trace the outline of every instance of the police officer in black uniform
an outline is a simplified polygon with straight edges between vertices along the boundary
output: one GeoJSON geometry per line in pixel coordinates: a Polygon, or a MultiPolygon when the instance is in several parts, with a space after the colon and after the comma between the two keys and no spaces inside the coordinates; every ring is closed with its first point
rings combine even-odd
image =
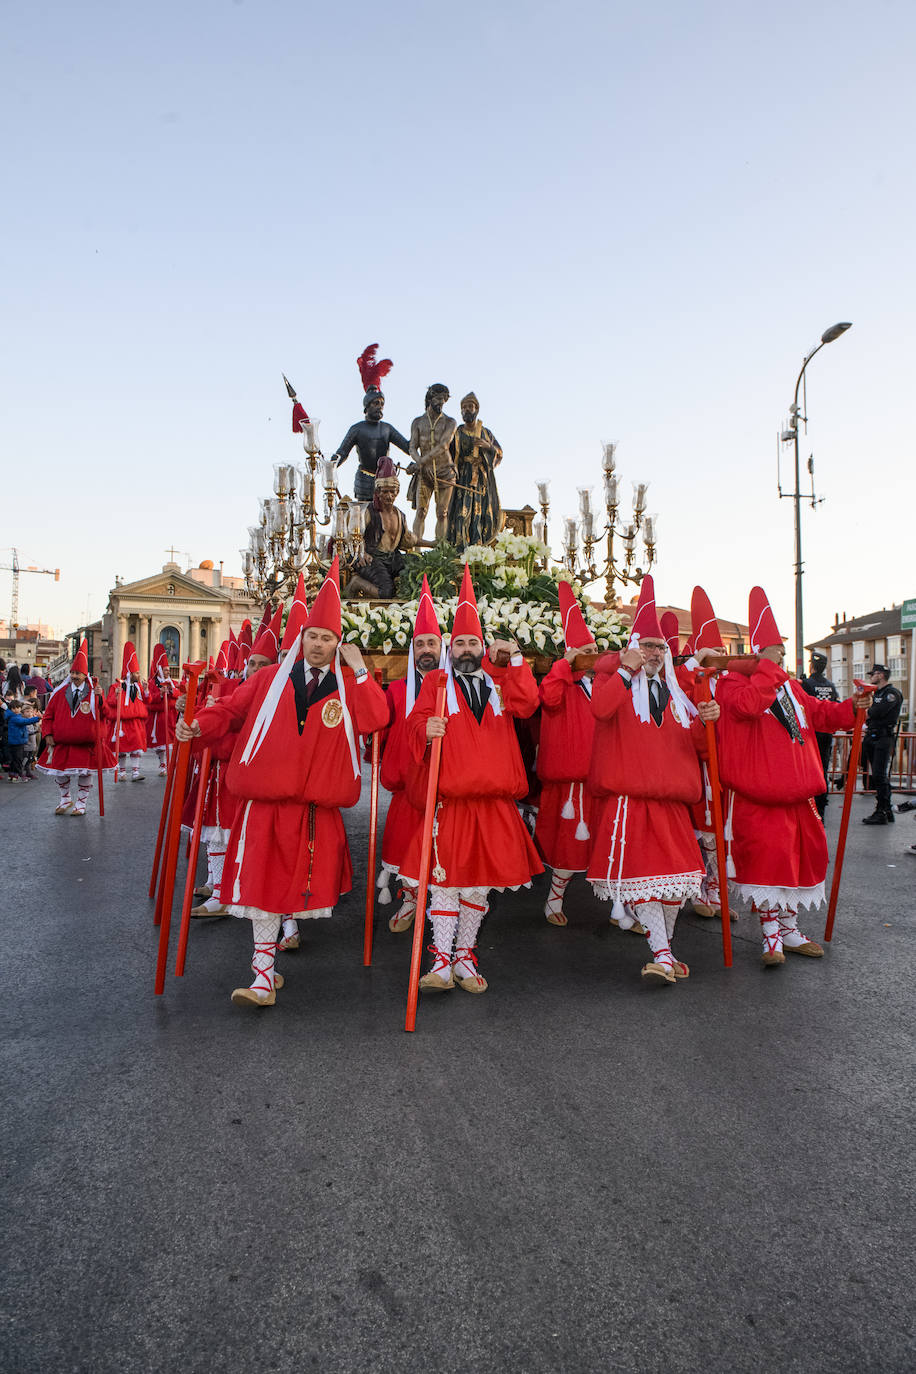
{"type": "Polygon", "coordinates": [[[876,795],[876,809],[870,816],[863,818],[863,824],[882,825],[894,822],[894,813],[891,803],[891,791],[889,772],[897,725],[903,703],[902,693],[889,682],[889,670],[883,665],[875,664],[868,675],[869,681],[876,686],[866,718],[863,758],[871,774],[876,795]]]}
{"type": "MultiPolygon", "coordinates": [[[[834,684],[825,674],[827,659],[825,655],[813,651],[810,657],[809,675],[801,679],[801,684],[806,693],[821,700],[836,701],[840,700],[839,694],[834,684]]],[[[818,732],[816,736],[824,774],[824,791],[813,798],[820,817],[823,821],[828,799],[829,780],[827,774],[833,739],[832,734],[818,732]]]]}

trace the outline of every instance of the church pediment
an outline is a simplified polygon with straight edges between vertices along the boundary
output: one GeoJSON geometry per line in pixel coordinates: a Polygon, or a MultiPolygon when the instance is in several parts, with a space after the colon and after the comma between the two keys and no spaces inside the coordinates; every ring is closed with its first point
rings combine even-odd
{"type": "Polygon", "coordinates": [[[179,572],[161,572],[150,577],[130,583],[124,583],[110,590],[110,598],[118,601],[189,599],[223,605],[230,599],[228,590],[209,587],[190,578],[179,572]]]}

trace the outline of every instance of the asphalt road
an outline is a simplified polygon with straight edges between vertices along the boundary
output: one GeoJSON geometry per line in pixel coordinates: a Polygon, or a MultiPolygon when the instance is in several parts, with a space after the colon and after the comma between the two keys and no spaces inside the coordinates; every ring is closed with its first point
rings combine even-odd
{"type": "MultiPolygon", "coordinates": [[[[682,915],[675,944],[692,977],[675,988],[643,988],[644,941],[607,926],[608,909],[573,886],[568,929],[543,921],[544,888],[497,898],[483,933],[481,966],[491,989],[479,998],[459,991],[422,1000],[416,1034],[402,1030],[410,938],[390,936],[380,909],[373,968],[361,967],[362,889],[348,895],[334,920],[306,925],[301,951],[280,958],[286,982],[274,1008],[246,1013],[230,1005],[229,990],[248,981],[249,925],[233,920],[194,923],[186,975],[153,997],[156,941],[146,887],[162,782],[109,789],[107,818],[54,818],[55,784],[0,785],[2,967],[4,1272],[0,1304],[0,1366],[6,1374],[60,1371],[492,1371],[805,1371],[913,1371],[914,1019],[912,932],[916,910],[916,826],[909,816],[882,830],[859,825],[868,804],[857,801],[836,936],[825,958],[762,970],[757,933],[746,915],[735,928],[734,968],[723,969],[719,925],[682,915]]],[[[359,884],[367,830],[364,807],[348,817],[359,884]]],[[[802,924],[818,938],[824,917],[802,924]]]]}

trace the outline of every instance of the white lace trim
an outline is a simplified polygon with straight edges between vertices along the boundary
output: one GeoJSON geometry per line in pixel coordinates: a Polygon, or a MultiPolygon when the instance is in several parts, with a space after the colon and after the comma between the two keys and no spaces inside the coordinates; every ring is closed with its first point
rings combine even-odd
{"type": "MultiPolygon", "coordinates": [[[[36,763],[36,771],[54,777],[68,777],[73,778],[87,774],[95,778],[97,772],[95,767],[78,766],[66,769],[55,769],[36,763]]],[[[114,768],[104,768],[102,773],[115,772],[114,768]]]]}
{"type": "Polygon", "coordinates": [[[214,843],[221,844],[225,847],[228,847],[231,831],[218,826],[204,825],[201,829],[201,840],[209,844],[214,843]]]}
{"type": "Polygon", "coordinates": [[[802,888],[745,884],[731,881],[728,886],[742,898],[759,906],[778,907],[785,909],[796,909],[800,906],[811,908],[823,905],[825,900],[825,881],[812,887],[802,888]]]}
{"type": "Polygon", "coordinates": [[[699,895],[705,874],[702,870],[697,872],[615,879],[610,882],[603,880],[590,880],[594,893],[601,901],[618,899],[630,905],[635,902],[667,899],[684,901],[699,895]]]}
{"type": "Polygon", "coordinates": [[[332,917],[333,908],[327,907],[291,913],[283,913],[267,912],[257,907],[232,904],[228,904],[226,910],[233,916],[254,921],[272,917],[282,921],[322,918],[332,917]]]}

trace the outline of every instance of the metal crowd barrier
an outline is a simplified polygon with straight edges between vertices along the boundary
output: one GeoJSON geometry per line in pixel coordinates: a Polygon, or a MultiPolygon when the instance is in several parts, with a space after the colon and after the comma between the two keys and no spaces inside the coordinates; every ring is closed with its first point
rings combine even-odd
{"type": "MultiPolygon", "coordinates": [[[[901,731],[898,736],[890,770],[890,778],[892,790],[902,792],[916,793],[916,732],[901,731]]],[[[834,737],[827,775],[831,791],[842,790],[845,786],[851,743],[851,732],[838,732],[834,737]]],[[[873,793],[864,757],[854,790],[859,793],[873,793]]]]}

